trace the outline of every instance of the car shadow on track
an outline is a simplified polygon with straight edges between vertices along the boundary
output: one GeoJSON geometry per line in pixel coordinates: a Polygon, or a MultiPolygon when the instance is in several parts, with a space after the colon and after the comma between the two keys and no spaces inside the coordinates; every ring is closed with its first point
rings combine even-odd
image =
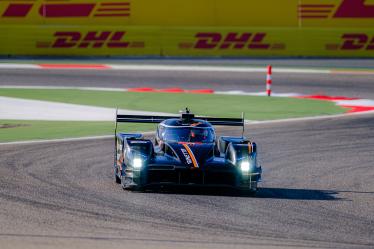
{"type": "Polygon", "coordinates": [[[336,196],[340,193],[339,192],[330,190],[303,189],[298,189],[278,188],[262,188],[257,192],[256,197],[261,198],[281,199],[298,200],[342,200],[336,196]]]}
{"type": "Polygon", "coordinates": [[[301,200],[342,200],[336,196],[340,193],[337,191],[326,190],[306,189],[277,188],[260,188],[256,193],[245,191],[239,191],[234,189],[220,188],[199,188],[195,187],[191,188],[183,188],[180,187],[176,188],[160,188],[148,190],[145,192],[149,192],[163,194],[173,194],[196,195],[218,196],[233,197],[238,197],[261,198],[278,199],[301,200]]]}

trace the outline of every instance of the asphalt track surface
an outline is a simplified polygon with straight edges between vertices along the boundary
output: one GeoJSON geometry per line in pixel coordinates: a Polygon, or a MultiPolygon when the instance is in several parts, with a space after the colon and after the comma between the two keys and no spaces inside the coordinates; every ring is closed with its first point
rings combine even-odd
{"type": "MultiPolygon", "coordinates": [[[[260,145],[260,161],[264,169],[264,181],[256,197],[241,195],[222,189],[180,189],[172,191],[147,192],[141,193],[124,191],[114,183],[112,172],[113,141],[109,139],[25,145],[0,145],[0,248],[166,248],[374,248],[374,168],[373,164],[374,132],[374,114],[287,123],[259,124],[247,126],[246,134],[260,145]]],[[[364,83],[346,84],[332,76],[325,79],[315,75],[310,78],[322,86],[322,91],[334,90],[348,96],[350,92],[364,97],[361,87],[368,88],[366,95],[370,97],[374,91],[369,79],[359,78],[364,83]]],[[[13,71],[1,72],[0,82],[5,85],[4,78],[21,82],[25,74],[47,83],[47,79],[33,72],[20,71],[20,78],[13,71]]],[[[54,79],[56,86],[63,81],[62,71],[45,71],[44,76],[54,79]]],[[[89,75],[92,80],[91,84],[117,84],[103,82],[91,72],[74,72],[78,75],[89,75]]],[[[152,80],[173,83],[168,75],[161,75],[152,80]]],[[[141,82],[145,75],[138,72],[138,76],[134,75],[134,82],[141,82]]],[[[214,83],[221,88],[230,87],[223,82],[214,83]]],[[[251,86],[242,85],[242,90],[251,91],[251,86]]],[[[233,130],[227,129],[221,132],[235,134],[233,130]]],[[[292,83],[284,83],[286,88],[292,88],[292,83]]],[[[201,81],[208,82],[210,77],[202,77],[201,81]]],[[[151,86],[156,87],[160,86],[153,81],[151,86]]],[[[309,90],[306,85],[299,88],[309,90]]],[[[195,74],[188,77],[200,78],[195,74]]],[[[232,78],[228,75],[219,77],[232,78]]],[[[86,78],[81,76],[81,83],[86,78]]]]}
{"type": "MultiPolygon", "coordinates": [[[[56,86],[107,87],[125,88],[142,87],[171,88],[177,87],[191,89],[211,88],[218,91],[237,90],[256,92],[265,91],[265,74],[259,73],[200,72],[150,71],[123,71],[89,70],[85,71],[77,70],[50,70],[0,69],[0,85],[56,86]]],[[[335,96],[343,95],[343,96],[374,99],[373,82],[374,75],[354,75],[306,74],[278,73],[273,75],[273,84],[272,88],[274,92],[312,94],[325,94],[335,96]]],[[[360,68],[365,69],[374,68],[374,60],[256,60],[199,60],[195,61],[187,60],[180,61],[170,60],[155,61],[151,60],[120,61],[125,64],[131,63],[140,64],[145,64],[178,65],[197,65],[204,65],[231,66],[235,65],[242,66],[266,66],[271,63],[274,67],[331,68],[360,68]]],[[[97,61],[97,63],[120,63],[116,61],[97,61]]],[[[79,61],[78,63],[87,63],[87,61],[79,61]]]]}

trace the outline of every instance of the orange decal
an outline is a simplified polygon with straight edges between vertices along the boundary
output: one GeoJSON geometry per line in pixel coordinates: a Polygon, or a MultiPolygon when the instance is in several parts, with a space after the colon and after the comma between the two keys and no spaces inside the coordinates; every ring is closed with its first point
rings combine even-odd
{"type": "Polygon", "coordinates": [[[253,146],[251,142],[248,142],[248,149],[250,155],[253,151],[253,146]]]}
{"type": "Polygon", "coordinates": [[[200,122],[196,122],[198,123],[194,123],[190,125],[190,126],[194,127],[200,125],[202,123],[200,122]]]}
{"type": "Polygon", "coordinates": [[[186,150],[189,156],[192,161],[194,168],[199,168],[199,166],[197,161],[193,153],[190,148],[187,144],[183,144],[183,146],[186,150]]]}

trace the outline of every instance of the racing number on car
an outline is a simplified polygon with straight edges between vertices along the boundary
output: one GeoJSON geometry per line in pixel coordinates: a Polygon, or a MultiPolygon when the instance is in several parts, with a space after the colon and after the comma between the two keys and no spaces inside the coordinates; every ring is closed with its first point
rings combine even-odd
{"type": "Polygon", "coordinates": [[[186,160],[187,164],[191,165],[192,163],[191,157],[190,156],[187,151],[187,150],[182,148],[181,150],[186,160]]]}

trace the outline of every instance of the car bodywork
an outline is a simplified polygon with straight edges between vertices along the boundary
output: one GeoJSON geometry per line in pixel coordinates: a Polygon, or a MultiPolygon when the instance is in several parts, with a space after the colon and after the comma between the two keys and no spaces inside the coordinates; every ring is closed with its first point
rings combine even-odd
{"type": "Polygon", "coordinates": [[[217,139],[213,125],[234,126],[242,126],[244,131],[244,119],[226,118],[196,117],[187,110],[178,117],[160,116],[126,115],[116,114],[115,148],[114,169],[116,182],[121,184],[124,189],[141,190],[152,185],[207,186],[216,186],[229,187],[256,192],[258,184],[261,180],[262,169],[257,162],[257,148],[256,144],[243,137],[222,136],[217,139]],[[142,134],[117,133],[117,126],[118,122],[141,123],[158,123],[154,141],[144,138],[142,134]]]}

